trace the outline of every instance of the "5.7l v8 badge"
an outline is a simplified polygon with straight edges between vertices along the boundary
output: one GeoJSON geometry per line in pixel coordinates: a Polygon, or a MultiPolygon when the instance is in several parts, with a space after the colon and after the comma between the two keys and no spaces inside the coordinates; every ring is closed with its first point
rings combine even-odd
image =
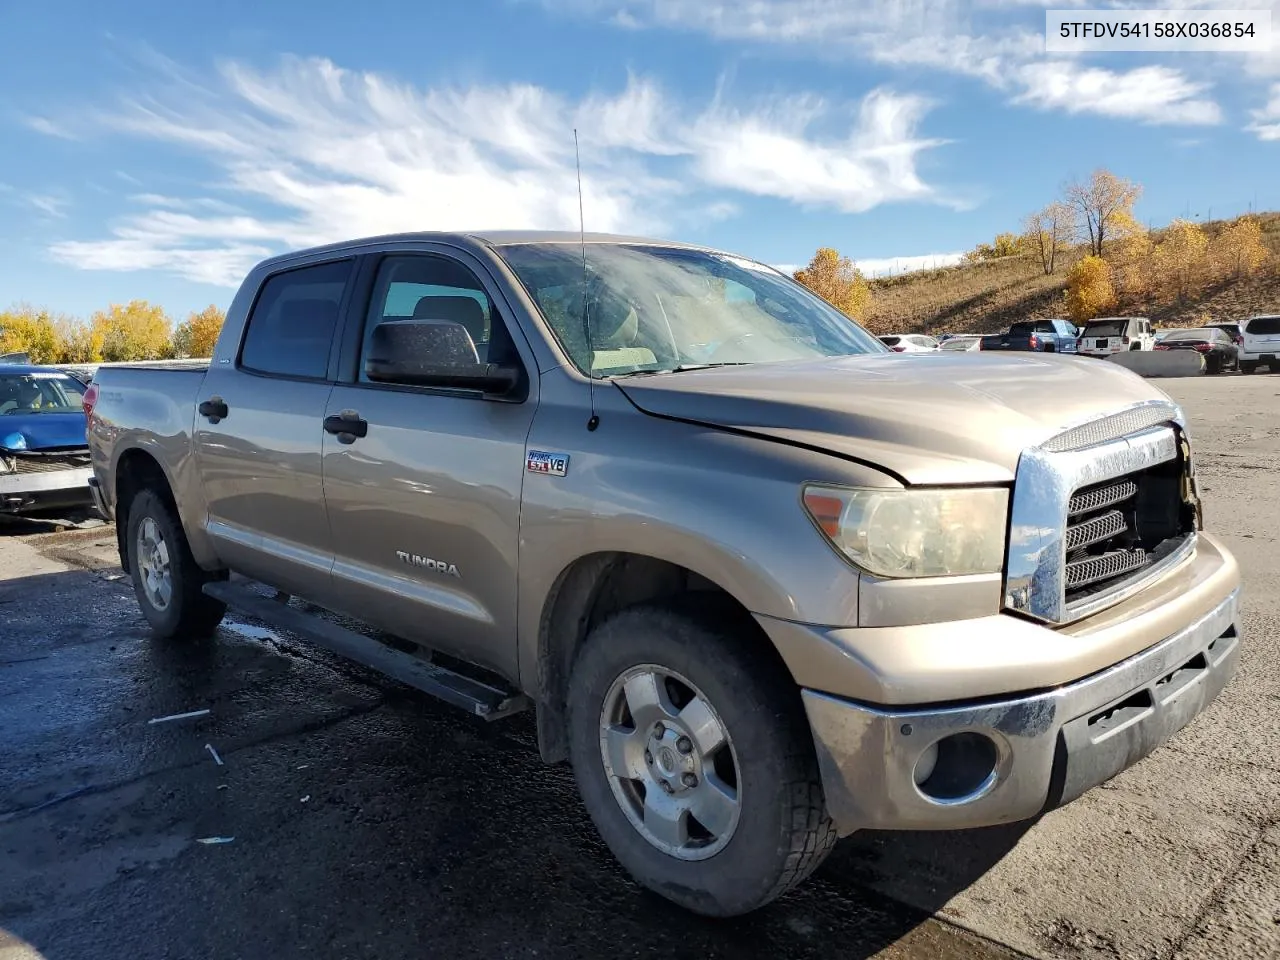
{"type": "Polygon", "coordinates": [[[569,454],[534,450],[528,450],[526,467],[528,472],[544,474],[560,477],[566,477],[569,460],[569,454]]]}

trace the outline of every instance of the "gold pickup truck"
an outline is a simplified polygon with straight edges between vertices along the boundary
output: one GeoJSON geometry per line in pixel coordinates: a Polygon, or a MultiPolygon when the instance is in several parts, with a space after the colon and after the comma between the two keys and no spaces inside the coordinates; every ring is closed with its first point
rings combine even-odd
{"type": "Polygon", "coordinates": [[[808,877],[840,836],[861,829],[949,830],[1032,818],[1130,767],[1199,713],[1233,676],[1240,653],[1237,563],[1203,527],[1191,443],[1182,411],[1159,390],[1120,367],[1058,354],[897,353],[782,273],[744,258],[695,246],[605,235],[421,233],[350,242],[278,257],[256,266],[240,288],[207,369],[103,367],[86,395],[95,498],[117,521],[120,555],[154,633],[175,643],[213,633],[229,605],[338,651],[489,720],[533,708],[542,757],[572,763],[586,808],[607,845],[637,881],[693,911],[724,917],[758,908],[808,877]],[[355,631],[290,596],[369,625],[355,631]]]}

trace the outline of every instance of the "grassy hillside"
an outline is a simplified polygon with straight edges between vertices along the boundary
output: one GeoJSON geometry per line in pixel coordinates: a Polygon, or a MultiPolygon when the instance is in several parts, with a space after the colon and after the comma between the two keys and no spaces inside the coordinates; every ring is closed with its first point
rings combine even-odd
{"type": "MultiPolygon", "coordinates": [[[[1045,276],[1036,257],[1020,256],[913,273],[871,281],[872,303],[866,322],[874,332],[981,333],[999,332],[1013,322],[1036,317],[1062,316],[1067,270],[1085,251],[1073,251],[1062,258],[1054,275],[1045,276]]],[[[1151,299],[1122,301],[1118,309],[1124,313],[1147,316],[1160,326],[1193,325],[1206,310],[1216,319],[1231,319],[1258,312],[1280,311],[1280,213],[1259,214],[1264,240],[1274,258],[1256,276],[1212,285],[1198,298],[1176,306],[1151,299]]],[[[1203,225],[1211,237],[1227,224],[1217,221],[1203,225]]]]}

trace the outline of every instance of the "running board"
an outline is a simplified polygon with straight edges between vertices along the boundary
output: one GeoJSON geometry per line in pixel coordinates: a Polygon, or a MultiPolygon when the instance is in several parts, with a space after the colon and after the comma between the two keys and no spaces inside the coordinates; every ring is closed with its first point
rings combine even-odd
{"type": "Polygon", "coordinates": [[[300,636],[320,646],[489,721],[500,719],[528,708],[532,703],[527,696],[499,689],[449,669],[395,649],[363,635],[260,594],[239,583],[215,580],[202,586],[205,594],[278,629],[300,636]]]}

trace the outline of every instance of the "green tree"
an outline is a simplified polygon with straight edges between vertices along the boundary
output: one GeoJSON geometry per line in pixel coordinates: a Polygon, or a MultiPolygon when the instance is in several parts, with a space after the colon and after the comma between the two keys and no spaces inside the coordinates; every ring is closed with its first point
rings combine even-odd
{"type": "Polygon", "coordinates": [[[1089,255],[1078,261],[1068,273],[1065,297],[1065,308],[1071,320],[1079,325],[1102,314],[1113,307],[1116,298],[1112,284],[1110,267],[1101,257],[1089,255]]]}
{"type": "Polygon", "coordinates": [[[871,289],[865,278],[850,258],[842,256],[835,249],[823,247],[817,250],[807,267],[794,272],[794,279],[855,320],[861,319],[866,313],[871,301],[871,289]]]}
{"type": "Polygon", "coordinates": [[[91,321],[92,334],[101,338],[101,353],[104,360],[111,362],[164,359],[171,353],[172,322],[161,307],[137,299],[123,305],[113,303],[107,310],[95,312],[91,321]]]}

